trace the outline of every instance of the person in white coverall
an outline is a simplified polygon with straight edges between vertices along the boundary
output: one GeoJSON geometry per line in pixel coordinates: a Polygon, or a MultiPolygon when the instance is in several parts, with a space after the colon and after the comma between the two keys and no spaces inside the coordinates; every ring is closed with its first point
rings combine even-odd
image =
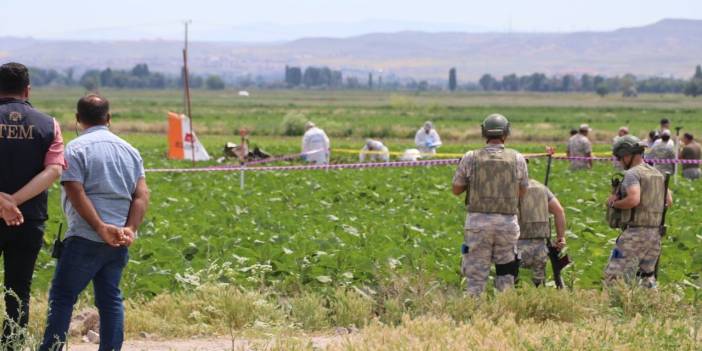
{"type": "Polygon", "coordinates": [[[303,137],[302,144],[302,148],[303,158],[308,162],[318,164],[329,164],[330,148],[330,141],[325,132],[321,129],[315,126],[314,122],[307,122],[305,126],[306,131],[303,137]]]}
{"type": "Polygon", "coordinates": [[[367,139],[366,143],[360,152],[359,157],[359,162],[365,162],[367,158],[369,162],[375,162],[379,162],[377,161],[388,162],[389,160],[389,151],[387,147],[381,142],[376,140],[371,139],[367,139]]]}
{"type": "Polygon", "coordinates": [[[430,156],[436,154],[436,149],[442,145],[441,139],[438,134],[434,128],[432,122],[427,121],[422,128],[418,130],[415,136],[415,143],[417,147],[422,154],[430,154],[428,155],[421,155],[424,156],[430,156]]]}

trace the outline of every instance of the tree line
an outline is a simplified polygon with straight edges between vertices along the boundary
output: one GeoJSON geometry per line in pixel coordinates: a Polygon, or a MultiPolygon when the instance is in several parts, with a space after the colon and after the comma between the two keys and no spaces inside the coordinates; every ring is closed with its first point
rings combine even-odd
{"type": "MultiPolygon", "coordinates": [[[[108,68],[102,70],[94,69],[86,71],[77,79],[72,68],[62,72],[52,69],[45,69],[29,67],[32,86],[81,86],[88,90],[94,90],[104,87],[130,89],[158,89],[183,88],[184,73],[177,77],[151,71],[146,63],[136,64],[131,70],[123,70],[108,68]]],[[[190,87],[196,89],[204,88],[212,90],[220,90],[226,87],[224,80],[217,75],[209,75],[205,77],[191,74],[189,81],[190,87]]]]}
{"type": "Polygon", "coordinates": [[[285,83],[289,88],[302,86],[309,87],[316,87],[339,88],[343,86],[343,76],[341,71],[333,70],[328,67],[308,67],[303,70],[299,67],[292,67],[285,65],[285,83]]]}
{"type": "MultiPolygon", "coordinates": [[[[537,73],[519,76],[515,74],[504,75],[500,80],[490,74],[484,74],[478,81],[480,88],[485,91],[507,91],[514,92],[518,91],[539,92],[593,92],[603,96],[615,92],[621,92],[623,96],[632,97],[640,93],[683,93],[690,96],[702,95],[702,68],[698,65],[692,78],[688,80],[670,77],[653,77],[639,78],[631,74],[613,77],[585,74],[578,76],[570,74],[558,76],[548,76],[543,73],[537,73]]],[[[449,74],[449,87],[455,86],[455,68],[449,74]]]]}
{"type": "MultiPolygon", "coordinates": [[[[438,81],[416,80],[409,78],[402,79],[390,74],[384,82],[382,72],[376,75],[372,72],[367,72],[367,77],[362,74],[344,76],[341,70],[335,70],[325,66],[304,68],[286,65],[283,79],[265,79],[259,76],[254,79],[248,76],[227,84],[219,75],[200,76],[191,74],[189,82],[192,89],[222,90],[228,85],[241,88],[256,87],[262,89],[298,88],[327,89],[358,89],[404,91],[451,90],[477,91],[538,92],[592,92],[602,96],[617,92],[628,97],[636,96],[640,93],[682,93],[689,96],[702,96],[702,68],[698,64],[691,79],[682,79],[670,77],[637,77],[631,74],[613,77],[587,74],[577,75],[572,74],[547,76],[543,73],[534,73],[526,75],[508,74],[499,78],[486,73],[476,82],[468,82],[460,85],[456,68],[451,68],[448,73],[448,84],[438,81]]],[[[128,70],[107,68],[102,70],[94,69],[83,72],[80,77],[76,77],[73,68],[60,72],[53,69],[30,68],[32,86],[82,86],[88,90],[94,90],[103,87],[131,89],[165,89],[182,88],[184,75],[173,76],[151,71],[146,63],[141,63],[128,70]]]]}

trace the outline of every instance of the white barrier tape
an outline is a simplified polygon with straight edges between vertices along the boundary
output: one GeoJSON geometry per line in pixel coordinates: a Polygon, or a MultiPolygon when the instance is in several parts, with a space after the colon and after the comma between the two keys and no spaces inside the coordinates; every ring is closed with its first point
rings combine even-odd
{"type": "MultiPolygon", "coordinates": [[[[191,168],[170,168],[146,169],[146,172],[153,173],[180,173],[203,172],[232,172],[243,171],[247,172],[256,171],[286,171],[319,170],[354,169],[387,168],[412,167],[454,165],[459,163],[460,159],[455,158],[453,159],[443,159],[412,161],[380,162],[378,163],[357,163],[314,165],[265,166],[251,167],[246,164],[242,166],[222,166],[191,168]]],[[[661,159],[645,161],[653,163],[670,164],[678,163],[685,164],[702,164],[702,160],[661,159]]],[[[605,161],[610,162],[615,161],[615,158],[590,157],[563,157],[559,156],[552,159],[557,160],[580,160],[605,161]]],[[[529,155],[525,155],[525,158],[538,158],[547,156],[547,154],[533,154],[529,155]]],[[[310,153],[318,152],[316,150],[310,153]]]]}
{"type": "MultiPolygon", "coordinates": [[[[676,159],[645,159],[645,162],[656,164],[702,164],[702,160],[676,159]]],[[[553,157],[554,160],[569,160],[592,161],[602,161],[607,162],[618,161],[613,157],[576,157],[578,156],[564,157],[559,156],[557,157],[553,157]]]]}
{"type": "Polygon", "coordinates": [[[262,171],[286,171],[309,170],[326,170],[349,169],[384,168],[413,167],[445,165],[453,165],[458,163],[460,159],[443,159],[439,160],[406,161],[375,163],[330,164],[322,165],[304,165],[248,167],[244,166],[218,167],[182,168],[174,168],[146,169],[146,172],[153,173],[179,173],[202,172],[211,172],[262,171]]]}

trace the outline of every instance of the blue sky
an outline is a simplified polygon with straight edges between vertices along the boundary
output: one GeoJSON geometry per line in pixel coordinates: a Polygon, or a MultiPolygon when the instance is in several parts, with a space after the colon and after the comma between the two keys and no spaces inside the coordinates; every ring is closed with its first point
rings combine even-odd
{"type": "Polygon", "coordinates": [[[649,24],[664,18],[691,18],[702,19],[702,1],[698,0],[483,0],[309,0],[287,1],[283,0],[227,1],[201,0],[196,1],[136,0],[105,1],[65,0],[1,0],[0,36],[29,36],[41,38],[90,39],[179,39],[182,35],[181,21],[187,18],[192,19],[192,38],[197,40],[267,41],[286,40],[307,36],[346,36],[379,31],[417,30],[436,31],[559,31],[604,30],[649,24]]]}

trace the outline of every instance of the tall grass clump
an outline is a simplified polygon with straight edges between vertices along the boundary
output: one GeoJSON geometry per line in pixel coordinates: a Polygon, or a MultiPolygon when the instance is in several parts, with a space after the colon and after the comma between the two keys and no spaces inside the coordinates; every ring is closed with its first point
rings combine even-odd
{"type": "Polygon", "coordinates": [[[284,116],[281,124],[282,134],[286,136],[300,136],[304,134],[305,130],[305,125],[308,120],[306,116],[302,113],[298,111],[290,111],[284,116]]]}

